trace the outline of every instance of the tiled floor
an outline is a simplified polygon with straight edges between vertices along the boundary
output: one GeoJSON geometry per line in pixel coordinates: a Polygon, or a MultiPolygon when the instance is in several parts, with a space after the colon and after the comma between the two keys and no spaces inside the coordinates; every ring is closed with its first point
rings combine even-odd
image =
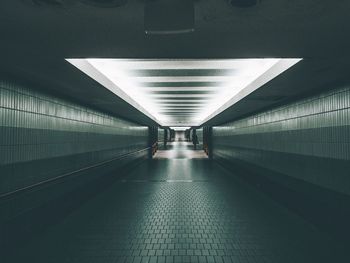
{"type": "Polygon", "coordinates": [[[166,147],[166,149],[165,150],[163,146],[160,147],[161,149],[157,151],[157,152],[154,157],[156,159],[206,159],[208,158],[204,151],[199,149],[200,147],[201,146],[197,146],[197,150],[194,150],[194,146],[191,142],[181,141],[176,141],[174,142],[169,142],[166,147]]]}
{"type": "MultiPolygon", "coordinates": [[[[240,263],[267,262],[285,263],[292,262],[349,262],[341,252],[340,246],[302,219],[284,208],[208,159],[190,159],[182,158],[168,159],[164,157],[146,162],[138,166],[127,176],[119,180],[104,192],[89,201],[69,216],[61,223],[34,240],[24,248],[18,249],[8,262],[78,262],[82,263],[115,262],[236,262],[240,263]]],[[[169,149],[169,156],[176,156],[177,146],[175,145],[169,149]]],[[[179,148],[188,146],[178,145],[179,148]]]]}

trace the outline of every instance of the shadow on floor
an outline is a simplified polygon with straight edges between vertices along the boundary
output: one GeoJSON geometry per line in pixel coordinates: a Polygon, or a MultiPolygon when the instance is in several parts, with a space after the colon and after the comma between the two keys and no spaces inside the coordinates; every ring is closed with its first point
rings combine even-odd
{"type": "Polygon", "coordinates": [[[60,262],[105,262],[229,262],[258,263],[349,262],[349,253],[325,233],[249,184],[243,181],[231,171],[208,159],[159,158],[144,162],[130,171],[125,177],[116,181],[103,191],[78,207],[61,221],[20,248],[18,247],[13,254],[2,258],[2,262],[60,262]]]}

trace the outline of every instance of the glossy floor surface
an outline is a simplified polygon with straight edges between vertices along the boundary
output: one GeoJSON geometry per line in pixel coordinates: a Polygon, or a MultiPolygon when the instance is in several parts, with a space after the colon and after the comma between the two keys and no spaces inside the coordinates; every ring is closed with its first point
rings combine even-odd
{"type": "Polygon", "coordinates": [[[199,145],[196,148],[199,150],[194,150],[194,146],[192,143],[184,141],[175,141],[177,142],[172,142],[168,143],[164,148],[164,146],[160,146],[160,150],[157,151],[154,157],[154,159],[206,159],[208,158],[204,151],[199,149],[203,146],[199,145]]]}
{"type": "Polygon", "coordinates": [[[278,263],[299,262],[348,262],[341,246],[313,226],[241,180],[232,173],[205,158],[190,158],[203,154],[191,150],[192,146],[185,143],[174,143],[164,152],[160,152],[162,157],[141,163],[125,176],[119,179],[107,189],[85,203],[61,222],[33,240],[23,248],[18,248],[15,254],[10,257],[9,262],[85,262],[227,262],[274,262],[278,263]],[[187,154],[178,154],[183,150],[187,154]]]}

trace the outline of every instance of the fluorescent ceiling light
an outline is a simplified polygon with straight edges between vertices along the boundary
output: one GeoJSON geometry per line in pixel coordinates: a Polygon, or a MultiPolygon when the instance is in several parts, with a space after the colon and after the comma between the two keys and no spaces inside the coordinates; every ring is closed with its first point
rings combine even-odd
{"type": "Polygon", "coordinates": [[[108,59],[89,58],[85,59],[66,59],[72,64],[111,91],[142,112],[162,126],[199,126],[242,99],[280,74],[301,60],[297,58],[231,59],[201,59],[195,60],[181,59],[177,60],[151,59],[108,59]]]}
{"type": "Polygon", "coordinates": [[[184,131],[189,129],[192,127],[169,127],[172,129],[176,131],[184,131]]]}

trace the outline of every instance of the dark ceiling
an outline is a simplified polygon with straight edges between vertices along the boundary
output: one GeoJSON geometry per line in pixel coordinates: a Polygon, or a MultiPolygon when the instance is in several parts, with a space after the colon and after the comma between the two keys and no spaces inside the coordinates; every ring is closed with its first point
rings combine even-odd
{"type": "Polygon", "coordinates": [[[56,0],[64,6],[39,4],[43,0],[0,0],[0,69],[3,74],[9,74],[38,84],[49,92],[56,93],[140,123],[149,125],[154,124],[151,120],[65,61],[64,58],[94,57],[99,58],[256,58],[269,57],[303,57],[303,61],[210,121],[210,125],[221,123],[321,89],[331,89],[348,83],[348,76],[350,49],[350,0],[329,1],[319,0],[261,0],[258,5],[248,8],[239,8],[231,6],[227,0],[195,0],[195,32],[181,35],[147,36],[144,32],[143,10],[145,1],[139,0],[119,1],[121,6],[104,8],[83,4],[84,1],[56,0]]]}

